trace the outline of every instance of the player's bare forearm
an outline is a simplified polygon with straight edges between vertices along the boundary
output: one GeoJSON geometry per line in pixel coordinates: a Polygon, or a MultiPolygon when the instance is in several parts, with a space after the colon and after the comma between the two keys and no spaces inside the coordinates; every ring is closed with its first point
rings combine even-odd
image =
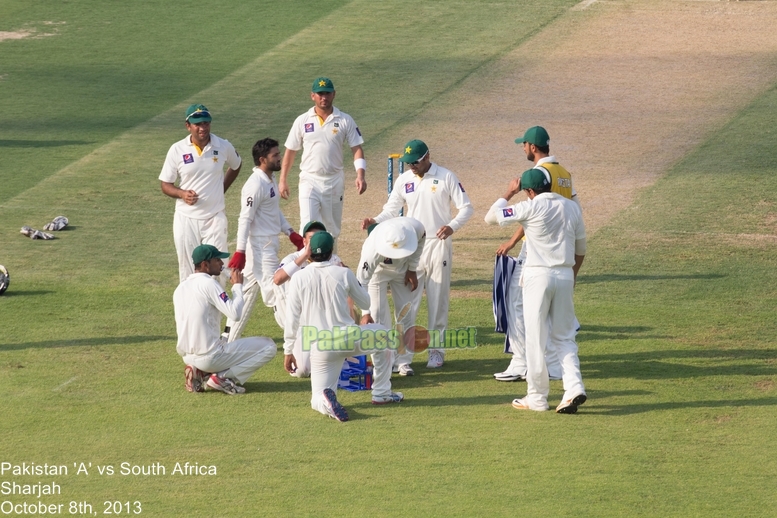
{"type": "Polygon", "coordinates": [[[229,188],[238,176],[242,166],[242,164],[236,169],[228,168],[225,174],[224,179],[224,192],[226,193],[229,188]]]}
{"type": "Polygon", "coordinates": [[[288,174],[294,163],[296,155],[296,151],[288,149],[286,149],[282,160],[280,177],[279,178],[279,190],[282,198],[287,199],[289,198],[290,192],[288,185],[288,174]]]}
{"type": "MultiPolygon", "coordinates": [[[[355,181],[355,185],[359,194],[361,194],[365,192],[367,188],[367,184],[365,176],[365,168],[361,167],[357,167],[356,172],[357,176],[355,181]]],[[[351,148],[353,153],[354,160],[355,166],[359,160],[363,165],[364,154],[363,150],[360,144],[351,148]]]]}
{"type": "Polygon", "coordinates": [[[192,190],[184,190],[179,188],[172,183],[168,182],[161,182],[161,189],[164,194],[175,199],[182,199],[189,205],[194,205],[198,199],[198,194],[192,190]]]}
{"type": "Polygon", "coordinates": [[[574,257],[575,259],[575,263],[573,267],[573,271],[575,280],[576,283],[576,279],[581,266],[582,266],[583,262],[585,256],[581,255],[576,255],[574,257]]]}

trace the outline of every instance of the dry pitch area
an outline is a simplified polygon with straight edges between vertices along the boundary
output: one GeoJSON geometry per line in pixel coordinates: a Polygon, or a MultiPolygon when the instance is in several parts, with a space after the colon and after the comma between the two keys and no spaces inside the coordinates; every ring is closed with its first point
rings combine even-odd
{"type": "MultiPolygon", "coordinates": [[[[482,221],[490,204],[503,193],[510,178],[531,166],[513,140],[531,125],[545,125],[551,136],[551,152],[571,171],[582,202],[589,236],[632,202],[637,191],[653,182],[777,80],[777,2],[657,1],[585,1],[514,50],[477,71],[452,92],[437,99],[410,124],[392,131],[387,140],[396,143],[419,137],[429,144],[433,160],[458,173],[477,210],[471,221],[456,236],[454,279],[478,279],[480,284],[458,292],[456,296],[484,296],[475,292],[489,289],[492,270],[491,251],[514,230],[489,227],[482,221]]],[[[342,242],[349,259],[363,236],[356,231],[360,218],[380,211],[382,196],[357,196],[347,193],[342,242]]],[[[370,156],[371,169],[385,168],[383,156],[370,156]]],[[[370,190],[385,189],[383,182],[372,182],[370,190]]]]}

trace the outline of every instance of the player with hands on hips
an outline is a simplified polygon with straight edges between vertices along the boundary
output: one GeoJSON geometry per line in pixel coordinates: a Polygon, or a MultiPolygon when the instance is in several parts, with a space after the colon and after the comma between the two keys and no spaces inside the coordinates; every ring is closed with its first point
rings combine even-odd
{"type": "MultiPolygon", "coordinates": [[[[423,291],[426,290],[428,311],[428,331],[440,331],[440,337],[448,325],[448,314],[452,260],[452,234],[463,226],[472,216],[474,209],[461,183],[454,173],[432,162],[427,144],[419,140],[412,140],[405,145],[400,161],[408,164],[410,170],[403,173],[395,182],[390,196],[381,213],[374,218],[366,218],[362,223],[362,229],[398,216],[405,203],[408,208],[407,216],[422,222],[426,232],[426,239],[417,270],[418,288],[414,293],[412,312],[417,315],[423,291]],[[451,203],[458,209],[455,219],[451,214],[451,203]]],[[[432,343],[429,348],[428,368],[440,368],[444,361],[444,349],[437,347],[432,343]]]]}
{"type": "Polygon", "coordinates": [[[353,152],[356,175],[355,186],[359,195],[366,191],[367,185],[365,177],[366,167],[362,145],[364,141],[359,129],[351,116],[341,111],[333,105],[336,93],[332,81],[324,76],[313,81],[311,96],[314,106],[295,120],[286,141],[279,182],[280,194],[285,199],[289,198],[288,174],[294,164],[297,152],[302,150],[299,183],[300,229],[313,220],[322,221],[335,239],[340,235],[343,208],[344,182],[343,147],[346,142],[353,152]]]}
{"type": "MultiPolygon", "coordinates": [[[[387,291],[391,290],[394,306],[394,320],[401,340],[404,340],[404,331],[415,325],[416,314],[412,312],[413,293],[418,287],[417,269],[426,239],[426,232],[422,222],[410,217],[399,217],[387,220],[368,229],[369,234],[363,245],[357,273],[357,278],[362,286],[366,286],[370,297],[370,309],[369,313],[376,323],[389,327],[392,323],[387,291]],[[402,311],[408,303],[412,307],[402,315],[402,311]]],[[[393,371],[403,376],[411,376],[415,373],[410,364],[414,353],[407,351],[402,343],[393,362],[393,371]]],[[[361,324],[369,323],[365,318],[361,324]]]]}
{"type": "Polygon", "coordinates": [[[321,231],[314,234],[309,241],[311,263],[306,268],[292,275],[288,288],[286,324],[284,328],[284,369],[290,373],[295,371],[297,361],[293,353],[298,333],[303,332],[303,348],[310,350],[311,372],[312,409],[341,421],[348,421],[348,413],[337,400],[336,393],[343,360],[347,357],[371,353],[373,365],[372,403],[378,405],[401,402],[404,398],[402,394],[391,390],[391,365],[390,350],[385,343],[383,349],[376,345],[378,331],[388,331],[387,327],[376,324],[359,325],[360,337],[370,334],[374,337],[372,345],[366,344],[360,339],[343,348],[333,346],[335,333],[344,336],[347,328],[355,327],[346,298],[351,297],[357,306],[364,310],[368,310],[370,303],[369,295],[349,269],[331,263],[334,238],[330,233],[321,231]]]}
{"type": "Polygon", "coordinates": [[[252,337],[229,342],[220,335],[219,331],[222,314],[234,320],[239,319],[243,308],[242,290],[243,276],[239,270],[231,270],[233,300],[215,279],[223,270],[223,259],[229,257],[229,253],[220,251],[212,245],[200,245],[192,252],[193,273],[177,286],[173,296],[177,334],[177,351],[185,363],[185,386],[189,392],[203,392],[207,388],[230,394],[240,394],[246,392],[242,385],[253,373],[271,360],[276,355],[276,345],[271,339],[264,337],[252,337]]]}
{"type": "MultiPolygon", "coordinates": [[[[192,252],[199,244],[211,244],[220,250],[227,250],[227,221],[224,194],[238,176],[242,163],[241,159],[231,144],[210,132],[212,117],[207,108],[200,104],[193,104],[186,109],[185,126],[190,135],[170,147],[160,174],[161,189],[164,194],[177,200],[174,218],[174,241],[179,263],[179,281],[183,281],[194,271],[191,261],[192,252]]],[[[222,276],[222,283],[226,283],[226,278],[222,276]]]]}

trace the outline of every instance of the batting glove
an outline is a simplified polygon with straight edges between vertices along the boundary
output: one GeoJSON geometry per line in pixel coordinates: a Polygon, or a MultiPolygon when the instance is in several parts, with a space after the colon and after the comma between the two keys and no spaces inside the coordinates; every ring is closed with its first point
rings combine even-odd
{"type": "Polygon", "coordinates": [[[302,236],[301,236],[294,231],[293,230],[289,236],[290,241],[295,245],[298,251],[302,250],[304,248],[304,244],[302,236]]]}
{"type": "Polygon", "coordinates": [[[228,267],[232,269],[242,270],[245,268],[246,260],[246,256],[244,252],[236,251],[233,255],[228,264],[228,267]]]}

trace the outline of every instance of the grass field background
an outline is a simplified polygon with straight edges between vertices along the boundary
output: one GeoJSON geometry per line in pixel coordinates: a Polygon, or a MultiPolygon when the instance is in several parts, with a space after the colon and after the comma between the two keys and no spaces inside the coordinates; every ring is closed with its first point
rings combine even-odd
{"type": "MultiPolygon", "coordinates": [[[[452,296],[450,326],[477,325],[480,348],[450,354],[442,371],[427,371],[420,360],[417,377],[394,380],[408,401],[390,409],[371,406],[368,392],[342,395],[353,420],[342,426],[309,408],[309,383],[284,374],[280,355],[246,384],[249,392],[241,398],[184,392],[170,297],[178,279],[171,236],[173,203],[161,194],[156,178],[168,146],[183,135],[182,112],[191,101],[203,102],[214,111],[213,132],[231,140],[245,156],[254,139],[269,134],[283,140],[294,117],[308,107],[309,81],[324,73],[336,79],[339,105],[356,117],[366,137],[366,154],[380,156],[394,144],[383,138],[484,66],[538,33],[573,6],[575,2],[230,2],[204,15],[197,5],[136,2],[120,8],[101,2],[33,4],[0,0],[0,31],[35,30],[31,38],[0,42],[0,104],[6,120],[0,132],[0,260],[12,273],[11,289],[0,298],[0,387],[6,419],[0,425],[0,462],[93,463],[89,476],[53,477],[64,493],[50,502],[90,501],[99,513],[104,500],[141,501],[146,515],[281,516],[361,515],[502,516],[518,514],[572,516],[769,516],[777,514],[774,497],[777,386],[775,382],[775,264],[777,152],[773,144],[777,89],[771,88],[637,197],[630,207],[592,237],[576,293],[581,364],[590,401],[575,416],[515,412],[509,404],[525,387],[491,381],[506,364],[487,299],[452,296]],[[73,224],[54,241],[36,243],[17,234],[22,225],[40,226],[62,212],[73,224]],[[164,463],[168,476],[100,476],[96,465],[164,463]],[[218,466],[217,477],[171,477],[172,465],[187,462],[218,466]]],[[[247,332],[281,338],[268,310],[261,308],[247,332]]],[[[237,194],[249,171],[247,165],[227,199],[234,234],[237,194]]],[[[370,171],[371,186],[382,185],[380,159],[370,171]]],[[[49,477],[0,477],[29,485],[49,477]]],[[[283,206],[293,222],[297,217],[294,201],[283,206]]],[[[561,383],[553,382],[551,400],[561,397],[561,383]]],[[[474,289],[454,272],[458,288],[474,289]]]]}

